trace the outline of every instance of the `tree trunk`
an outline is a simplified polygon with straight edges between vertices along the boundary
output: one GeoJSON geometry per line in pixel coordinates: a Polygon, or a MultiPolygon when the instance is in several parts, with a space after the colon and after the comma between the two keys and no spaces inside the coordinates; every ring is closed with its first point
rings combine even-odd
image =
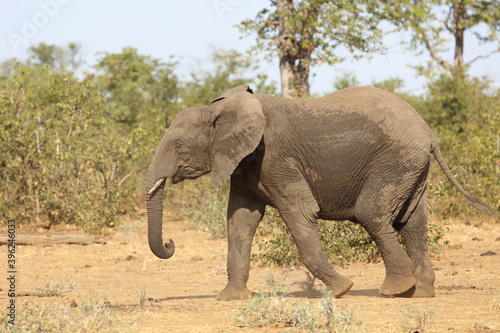
{"type": "Polygon", "coordinates": [[[282,97],[287,98],[292,98],[297,95],[294,86],[295,77],[293,69],[294,61],[289,55],[290,43],[290,39],[288,36],[292,35],[290,28],[288,25],[286,14],[293,10],[293,0],[277,0],[276,2],[277,10],[279,14],[279,25],[278,38],[280,41],[278,44],[280,59],[280,69],[281,87],[282,97]]]}
{"type": "MultiPolygon", "coordinates": [[[[311,57],[313,49],[313,37],[316,30],[316,25],[304,27],[301,31],[294,31],[301,26],[292,25],[289,18],[298,19],[294,16],[305,14],[294,12],[294,5],[292,0],[277,0],[276,4],[279,17],[279,25],[278,36],[275,41],[275,45],[277,46],[280,59],[280,71],[282,96],[286,98],[303,97],[309,96],[309,83],[308,79],[310,71],[311,57]]],[[[312,16],[317,19],[318,11],[317,7],[306,8],[306,17],[312,16]]]]}
{"type": "Polygon", "coordinates": [[[308,59],[301,59],[298,61],[298,65],[296,69],[296,84],[295,88],[297,93],[297,96],[302,97],[306,96],[306,97],[310,95],[309,90],[309,83],[308,79],[310,68],[310,55],[308,59]]]}
{"type": "Polygon", "coordinates": [[[464,24],[465,24],[464,20],[466,12],[465,11],[465,5],[463,2],[453,3],[453,15],[455,26],[454,36],[455,40],[455,44],[454,65],[455,68],[462,68],[464,65],[463,55],[464,49],[464,31],[465,29],[464,24]]]}

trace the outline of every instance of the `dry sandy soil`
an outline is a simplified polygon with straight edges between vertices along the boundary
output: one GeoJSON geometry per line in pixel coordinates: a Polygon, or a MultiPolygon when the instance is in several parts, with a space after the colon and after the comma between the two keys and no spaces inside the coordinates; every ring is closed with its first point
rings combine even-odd
{"type": "MultiPolygon", "coordinates": [[[[85,324],[81,330],[109,330],[139,332],[165,331],[170,332],[204,332],[295,331],[297,328],[271,327],[238,327],[234,320],[248,300],[226,302],[216,301],[215,296],[225,285],[226,240],[214,240],[209,233],[187,227],[180,221],[167,221],[165,228],[167,235],[175,240],[177,246],[175,255],[170,260],[159,260],[149,250],[146,238],[146,223],[144,218],[140,221],[130,221],[106,240],[107,245],[87,245],[18,246],[17,251],[17,317],[18,323],[24,307],[37,309],[43,317],[50,306],[64,310],[79,309],[89,300],[112,311],[111,327],[104,325],[99,329],[85,324]],[[37,296],[33,287],[53,286],[64,281],[68,285],[59,296],[45,297],[37,296]]],[[[413,327],[415,332],[418,317],[426,317],[425,330],[440,332],[487,332],[500,331],[500,224],[490,222],[472,226],[453,220],[445,236],[451,245],[439,255],[433,257],[436,277],[436,297],[431,299],[411,299],[383,297],[377,293],[384,276],[383,263],[367,264],[353,264],[338,269],[340,273],[354,279],[354,285],[350,292],[334,302],[340,310],[345,304],[362,323],[361,332],[401,332],[413,327]],[[481,255],[490,251],[490,255],[481,255]]],[[[319,291],[305,292],[302,286],[306,276],[304,267],[299,267],[289,272],[285,282],[290,293],[286,302],[318,303],[321,297],[319,291]]],[[[264,279],[274,271],[276,280],[282,279],[283,268],[264,268],[253,265],[248,287],[265,292],[271,289],[264,279]]],[[[0,307],[5,310],[8,300],[6,293],[6,278],[1,278],[0,307]]],[[[60,227],[47,233],[68,234],[79,233],[76,229],[60,227]]],[[[24,228],[16,232],[33,234],[42,232],[24,228]]],[[[0,246],[0,252],[6,263],[6,246],[0,246]]],[[[322,289],[322,283],[316,282],[316,289],[322,289]]]]}

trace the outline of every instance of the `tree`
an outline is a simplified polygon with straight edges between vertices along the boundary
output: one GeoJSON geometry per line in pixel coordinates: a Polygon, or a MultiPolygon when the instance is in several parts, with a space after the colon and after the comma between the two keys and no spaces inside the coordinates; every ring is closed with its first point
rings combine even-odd
{"type": "Polygon", "coordinates": [[[77,43],[69,43],[66,47],[62,47],[51,44],[45,44],[43,42],[35,46],[31,46],[28,51],[29,52],[28,65],[45,65],[56,70],[76,72],[84,63],[81,57],[81,44],[77,43]]]}
{"type": "Polygon", "coordinates": [[[238,85],[245,84],[252,85],[256,91],[271,94],[275,94],[275,88],[273,83],[267,83],[268,76],[262,72],[256,75],[249,74],[258,72],[258,66],[246,56],[234,50],[214,50],[210,57],[210,61],[213,67],[210,69],[199,69],[191,73],[191,80],[185,82],[181,93],[182,107],[193,107],[206,105],[214,98],[225,91],[238,85]]]}
{"type": "Polygon", "coordinates": [[[357,59],[371,52],[382,50],[380,42],[382,33],[378,26],[379,21],[378,16],[374,14],[374,6],[365,0],[350,1],[304,0],[300,1],[286,0],[271,1],[272,9],[266,8],[260,11],[254,19],[241,22],[239,26],[240,31],[247,36],[253,33],[257,33],[257,44],[253,47],[252,52],[265,51],[270,59],[277,55],[280,61],[281,87],[283,97],[309,96],[309,81],[310,67],[320,64],[327,63],[331,65],[346,60],[349,53],[353,59],[357,59]]]}
{"type": "Polygon", "coordinates": [[[164,129],[178,95],[178,79],[174,71],[176,65],[173,61],[166,63],[152,57],[139,54],[136,48],[127,47],[123,49],[121,53],[111,53],[103,54],[95,67],[98,73],[98,78],[106,93],[109,111],[117,122],[126,124],[132,127],[142,122],[164,123],[164,129]]]}
{"type": "MultiPolygon", "coordinates": [[[[399,28],[403,28],[412,32],[412,39],[409,47],[414,50],[423,47],[429,54],[431,58],[428,68],[435,64],[448,71],[460,73],[472,63],[500,51],[500,8],[498,0],[409,0],[405,1],[392,1],[384,2],[387,6],[385,11],[386,17],[399,28]],[[492,42],[498,45],[496,49],[488,54],[479,55],[467,62],[464,59],[465,31],[471,31],[480,43],[492,42]],[[454,55],[452,63],[443,58],[442,53],[448,49],[445,45],[450,34],[452,38],[454,47],[454,55]]],[[[417,67],[421,73],[426,72],[425,67],[417,67]]]]}

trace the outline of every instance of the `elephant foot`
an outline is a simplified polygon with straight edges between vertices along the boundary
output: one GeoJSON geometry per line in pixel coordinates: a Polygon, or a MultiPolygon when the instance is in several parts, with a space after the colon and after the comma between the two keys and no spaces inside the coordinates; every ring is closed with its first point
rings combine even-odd
{"type": "Polygon", "coordinates": [[[417,298],[428,298],[435,297],[435,293],[433,285],[424,282],[418,281],[417,282],[415,286],[415,290],[412,296],[410,297],[417,298]]]}
{"type": "Polygon", "coordinates": [[[247,298],[254,295],[255,294],[246,287],[228,285],[217,295],[217,300],[229,301],[230,300],[239,300],[247,298]]]}
{"type": "Polygon", "coordinates": [[[434,287],[426,284],[423,284],[419,281],[417,281],[415,285],[416,286],[414,286],[408,290],[400,294],[395,295],[396,297],[409,298],[428,298],[435,297],[434,287]]]}
{"type": "Polygon", "coordinates": [[[380,288],[379,293],[386,296],[393,296],[400,295],[408,291],[414,287],[416,283],[416,279],[413,275],[409,275],[405,277],[399,277],[393,278],[395,277],[386,276],[384,282],[380,288]]]}
{"type": "Polygon", "coordinates": [[[330,293],[331,293],[336,297],[334,298],[339,298],[350,290],[353,284],[353,281],[349,278],[339,275],[335,277],[335,279],[326,283],[330,293]]]}

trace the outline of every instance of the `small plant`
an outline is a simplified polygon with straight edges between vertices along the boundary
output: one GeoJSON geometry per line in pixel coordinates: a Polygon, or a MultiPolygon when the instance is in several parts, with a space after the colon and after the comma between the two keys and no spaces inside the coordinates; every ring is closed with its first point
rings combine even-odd
{"type": "Polygon", "coordinates": [[[38,297],[48,297],[59,296],[65,292],[71,290],[75,290],[77,284],[73,284],[66,280],[62,280],[53,284],[49,281],[43,287],[33,286],[33,290],[38,297]]]}
{"type": "Polygon", "coordinates": [[[417,308],[411,306],[407,306],[403,312],[405,317],[402,323],[403,332],[425,332],[429,329],[432,324],[432,319],[433,313],[432,311],[424,310],[423,311],[417,308]]]}
{"type": "Polygon", "coordinates": [[[307,271],[305,271],[306,276],[305,281],[301,282],[295,282],[294,285],[296,285],[303,290],[308,292],[311,291],[315,290],[315,287],[316,277],[315,277],[307,271]]]}
{"type": "Polygon", "coordinates": [[[496,296],[492,301],[491,304],[490,311],[495,312],[499,312],[500,314],[500,296],[496,296]]]}
{"type": "Polygon", "coordinates": [[[225,263],[215,267],[212,271],[212,275],[215,276],[226,275],[227,271],[227,264],[225,263]]]}
{"type": "Polygon", "coordinates": [[[149,305],[149,300],[147,296],[146,288],[144,286],[139,293],[138,291],[137,293],[139,297],[139,309],[143,309],[144,307],[149,305]]]}
{"type": "MultiPolygon", "coordinates": [[[[444,247],[448,246],[449,242],[448,240],[444,240],[445,234],[445,230],[442,226],[437,224],[428,225],[427,230],[427,240],[428,246],[430,253],[436,254],[440,254],[444,247]]],[[[449,221],[445,220],[443,223],[446,227],[446,231],[450,230],[448,226],[449,225],[449,221]]]]}
{"type": "Polygon", "coordinates": [[[89,301],[83,301],[79,304],[72,305],[40,304],[31,304],[27,303],[21,304],[17,313],[15,325],[9,324],[6,316],[1,319],[0,324],[0,331],[5,332],[19,333],[24,332],[60,332],[64,333],[75,332],[88,332],[119,331],[119,326],[125,323],[107,306],[99,305],[97,301],[91,300],[89,301]]]}
{"type": "Polygon", "coordinates": [[[306,272],[306,279],[305,283],[306,289],[304,290],[309,291],[310,291],[314,290],[314,285],[316,281],[316,277],[315,277],[307,271],[306,272]]]}
{"type": "MultiPolygon", "coordinates": [[[[339,311],[334,303],[336,299],[332,296],[328,295],[318,301],[316,304],[307,302],[290,302],[287,298],[288,294],[288,290],[285,286],[287,272],[281,282],[276,281],[274,271],[265,277],[266,283],[273,287],[270,293],[260,293],[253,297],[249,298],[247,303],[240,309],[240,313],[235,319],[236,325],[242,327],[266,327],[270,326],[285,327],[297,327],[312,332],[348,332],[355,327],[360,328],[362,324],[360,320],[356,319],[352,312],[345,307],[339,311]]],[[[315,280],[308,275],[309,280],[315,280]]]]}
{"type": "Polygon", "coordinates": [[[326,332],[349,332],[352,326],[358,327],[358,331],[361,327],[362,321],[356,318],[351,310],[348,309],[347,306],[342,307],[342,311],[338,311],[334,303],[335,297],[329,295],[322,298],[319,302],[320,312],[324,317],[326,321],[324,325],[326,329],[326,332]]]}
{"type": "Polygon", "coordinates": [[[242,327],[246,326],[251,327],[266,327],[270,326],[285,327],[296,327],[304,329],[311,332],[349,332],[353,329],[359,332],[362,322],[354,316],[353,312],[345,307],[340,312],[334,304],[334,299],[331,295],[321,299],[317,304],[306,302],[290,302],[280,293],[273,294],[260,294],[250,299],[247,304],[242,307],[240,311],[240,315],[235,318],[236,325],[242,327]]]}

